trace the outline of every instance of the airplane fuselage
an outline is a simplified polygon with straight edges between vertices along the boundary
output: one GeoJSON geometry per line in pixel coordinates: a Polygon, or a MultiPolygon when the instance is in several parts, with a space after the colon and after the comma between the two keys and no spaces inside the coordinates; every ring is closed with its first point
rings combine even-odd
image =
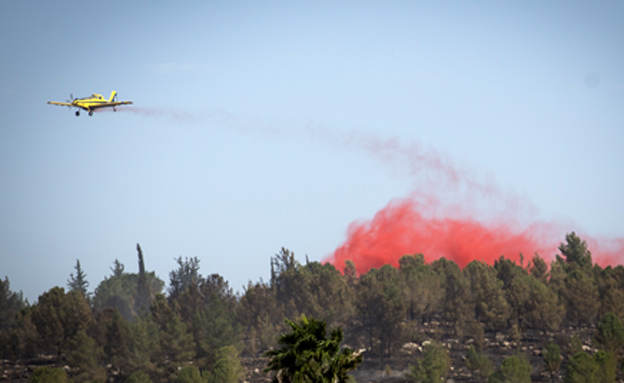
{"type": "Polygon", "coordinates": [[[72,104],[77,107],[81,108],[87,111],[91,114],[93,110],[97,109],[98,107],[102,107],[111,102],[114,97],[114,94],[110,100],[105,99],[101,94],[94,94],[90,97],[78,98],[72,101],[72,104]]]}
{"type": "MultiPolygon", "coordinates": [[[[132,104],[132,101],[116,101],[116,92],[113,90],[109,99],[104,98],[101,94],[93,94],[89,97],[81,98],[76,98],[66,103],[60,102],[48,101],[48,104],[74,107],[85,110],[92,116],[95,109],[111,107],[115,111],[116,106],[132,104]]],[[[79,110],[75,112],[77,116],[81,115],[79,110]]]]}

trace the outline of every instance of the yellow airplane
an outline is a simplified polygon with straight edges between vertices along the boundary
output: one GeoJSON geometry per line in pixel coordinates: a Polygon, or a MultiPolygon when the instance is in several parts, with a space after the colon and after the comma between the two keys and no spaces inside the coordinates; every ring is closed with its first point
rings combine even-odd
{"type": "Polygon", "coordinates": [[[48,104],[80,108],[75,113],[78,117],[80,114],[80,109],[86,110],[91,117],[94,110],[102,108],[112,107],[115,112],[117,107],[115,106],[132,104],[134,102],[128,101],[116,101],[117,92],[113,91],[109,100],[105,99],[101,94],[92,94],[92,96],[84,98],[74,98],[70,95],[71,100],[64,102],[47,101],[48,104]]]}

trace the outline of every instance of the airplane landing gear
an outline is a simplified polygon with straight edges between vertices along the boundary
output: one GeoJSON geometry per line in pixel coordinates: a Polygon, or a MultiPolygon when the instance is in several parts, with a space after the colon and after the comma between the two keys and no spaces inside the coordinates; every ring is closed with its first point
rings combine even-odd
{"type": "Polygon", "coordinates": [[[80,112],[78,111],[76,111],[75,114],[76,116],[80,116],[80,112]]]}
{"type": "Polygon", "coordinates": [[[89,113],[89,116],[93,116],[93,111],[89,111],[88,115],[89,113]]]}

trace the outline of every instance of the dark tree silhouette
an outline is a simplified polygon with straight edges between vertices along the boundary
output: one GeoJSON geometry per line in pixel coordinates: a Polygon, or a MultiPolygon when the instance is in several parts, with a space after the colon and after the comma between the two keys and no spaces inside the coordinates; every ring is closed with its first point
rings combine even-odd
{"type": "Polygon", "coordinates": [[[342,329],[338,328],[332,330],[329,339],[326,336],[326,322],[302,316],[298,323],[289,320],[285,320],[293,331],[282,335],[278,339],[279,348],[265,353],[270,359],[264,372],[275,371],[273,383],[343,383],[349,380],[348,372],[356,368],[362,361],[362,356],[349,348],[339,348],[343,338],[342,329]]]}
{"type": "Polygon", "coordinates": [[[89,283],[86,279],[86,274],[82,269],[79,261],[77,258],[75,268],[75,275],[72,273],[67,281],[67,286],[68,284],[69,291],[76,291],[81,293],[87,298],[89,298],[89,294],[87,290],[89,283]]]}
{"type": "Polygon", "coordinates": [[[141,247],[137,244],[138,259],[139,265],[139,271],[137,289],[137,304],[136,306],[139,313],[143,312],[147,312],[151,303],[151,290],[147,278],[144,259],[141,247]]]}

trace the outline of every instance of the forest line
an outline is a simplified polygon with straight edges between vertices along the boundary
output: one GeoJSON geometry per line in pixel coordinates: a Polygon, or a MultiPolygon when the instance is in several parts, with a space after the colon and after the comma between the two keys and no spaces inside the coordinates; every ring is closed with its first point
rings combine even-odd
{"type": "MultiPolygon", "coordinates": [[[[406,344],[422,344],[428,340],[422,329],[431,322],[444,323],[444,334],[437,334],[434,343],[448,336],[472,346],[475,382],[484,366],[476,362],[489,352],[486,338],[498,333],[521,347],[526,332],[537,331],[544,335],[542,347],[557,347],[566,363],[556,366],[558,374],[567,374],[577,354],[597,355],[598,350],[610,356],[609,369],[620,376],[624,345],[624,266],[602,267],[594,263],[586,243],[571,232],[559,246],[560,254],[549,264],[537,254],[516,264],[502,256],[491,266],[474,260],[461,270],[454,262],[441,258],[427,264],[422,253],[400,257],[399,268],[386,265],[358,276],[354,263],[348,261],[341,272],[329,263],[310,262],[300,263],[291,251],[283,248],[270,260],[271,276],[269,281],[250,282],[241,293],[235,294],[225,279],[217,274],[201,275],[199,258],[176,258],[178,267],[169,273],[169,287],[153,272],[147,271],[141,247],[137,245],[139,273],[127,272],[124,265],[115,260],[108,276],[89,294],[86,274],[78,261],[65,289],[57,286],[42,294],[34,304],[27,304],[18,292],[11,292],[8,277],[0,283],[0,341],[3,360],[14,364],[47,355],[69,367],[68,374],[75,381],[140,381],[138,377],[155,382],[168,381],[180,369],[191,367],[202,373],[204,381],[221,381],[225,375],[242,380],[241,358],[258,357],[275,347],[277,340],[288,328],[285,319],[296,319],[303,315],[323,321],[331,328],[342,328],[345,342],[352,348],[365,350],[364,358],[388,359],[402,355],[406,344]],[[569,329],[597,329],[592,334],[595,351],[583,350],[581,340],[564,336],[569,329]],[[601,323],[609,323],[611,335],[600,334],[601,323]]],[[[420,368],[422,361],[414,356],[413,368],[420,368]]],[[[490,366],[489,377],[503,366],[490,366]]]]}

